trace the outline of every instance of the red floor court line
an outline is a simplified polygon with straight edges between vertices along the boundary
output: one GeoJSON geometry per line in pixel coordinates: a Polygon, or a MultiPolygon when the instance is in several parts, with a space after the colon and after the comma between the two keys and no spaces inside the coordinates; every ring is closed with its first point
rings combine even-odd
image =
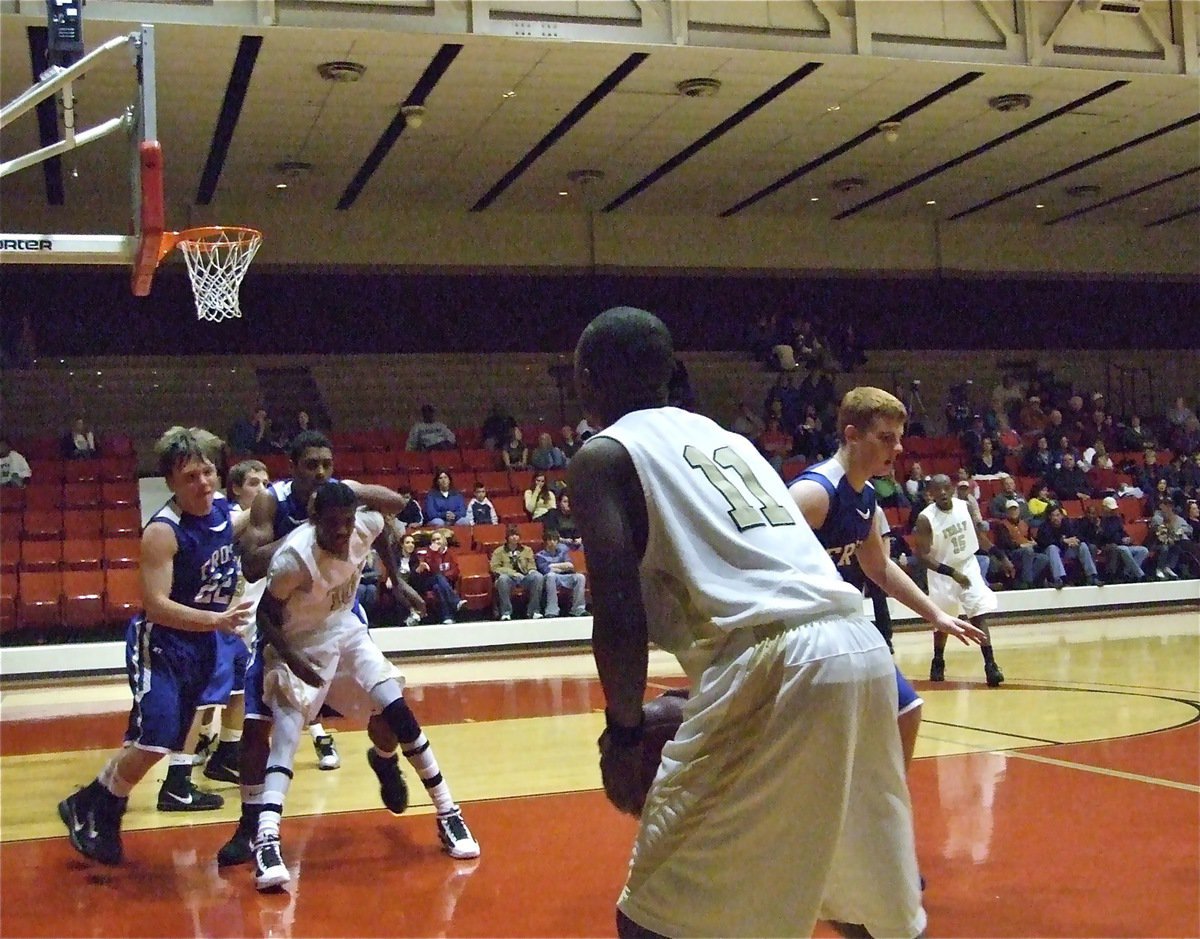
{"type": "MultiPolygon", "coordinates": [[[[136,832],[127,836],[128,867],[114,871],[82,863],[63,838],[6,845],[0,851],[0,932],[5,936],[86,935],[612,936],[612,904],[623,880],[635,823],[612,810],[598,792],[470,803],[465,810],[485,852],[477,864],[451,862],[437,850],[429,816],[394,819],[379,810],[284,820],[285,849],[290,863],[301,865],[294,896],[259,897],[245,868],[218,874],[211,861],[229,826],[136,832]]],[[[1195,936],[1200,922],[1200,802],[1195,793],[987,752],[916,761],[911,775],[930,936],[1195,936]]],[[[1193,734],[1188,730],[1108,742],[1108,756],[1119,764],[1143,756],[1146,741],[1193,734]]],[[[1036,749],[1039,754],[1068,760],[1077,745],[1036,749]]],[[[1153,753],[1140,771],[1152,775],[1163,762],[1153,753]]]]}
{"type": "Polygon", "coordinates": [[[1117,771],[1154,777],[1200,787],[1200,722],[1195,722],[1184,726],[1137,736],[1098,741],[1057,745],[1052,747],[1031,749],[1034,754],[1117,771]]]}

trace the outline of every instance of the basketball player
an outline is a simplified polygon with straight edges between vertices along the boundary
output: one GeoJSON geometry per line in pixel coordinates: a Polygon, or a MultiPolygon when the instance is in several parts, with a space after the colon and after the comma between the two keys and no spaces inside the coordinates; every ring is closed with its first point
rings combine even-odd
{"type": "MultiPolygon", "coordinates": [[[[265,576],[274,552],[285,536],[308,519],[310,498],[317,488],[332,477],[333,457],[331,441],[318,431],[303,431],[293,439],[290,452],[292,479],[273,483],[256,497],[249,514],[250,518],[240,540],[247,579],[258,580],[265,576]]],[[[221,866],[250,862],[270,746],[271,709],[263,699],[263,656],[257,653],[251,657],[246,676],[245,708],[239,776],[242,811],[236,832],[217,854],[221,866]]],[[[366,725],[373,747],[367,754],[368,762],[379,781],[382,803],[397,816],[407,809],[408,798],[396,751],[398,742],[381,716],[373,714],[366,725]]],[[[401,495],[385,487],[347,483],[368,507],[393,515],[404,507],[401,495]]],[[[424,599],[400,576],[392,550],[381,552],[395,590],[407,605],[425,613],[424,599]]],[[[356,604],[354,610],[365,625],[367,621],[356,604]]]]}
{"type": "Polygon", "coordinates": [[[264,635],[264,696],[273,711],[274,723],[264,796],[254,848],[256,886],[260,891],[280,887],[291,879],[280,850],[279,831],[283,803],[290,783],[296,747],[306,721],[314,715],[328,695],[336,696],[336,708],[349,712],[354,702],[342,698],[349,691],[378,709],[426,786],[437,810],[437,829],[444,848],[454,858],[478,858],[480,851],[451,796],[427,738],[402,695],[398,672],[369,637],[366,624],[352,611],[365,560],[387,526],[380,512],[357,508],[359,500],[348,484],[329,480],[317,488],[312,501],[312,517],[284,538],[272,557],[265,593],[258,609],[258,623],[264,635]]]}
{"type": "MultiPolygon", "coordinates": [[[[979,532],[965,501],[954,497],[954,485],[946,475],[935,475],[929,482],[928,491],[932,501],[919,515],[914,530],[914,551],[928,571],[929,598],[942,610],[953,615],[961,614],[982,632],[985,638],[981,644],[986,682],[989,687],[998,687],[1005,679],[995,660],[985,617],[999,607],[996,596],[986,583],[975,555],[979,548],[979,532]]],[[[935,631],[933,657],[930,670],[930,681],[943,682],[945,670],[944,655],[946,635],[935,631]]]]}
{"type": "MultiPolygon", "coordinates": [[[[183,811],[222,807],[223,800],[214,794],[200,791],[191,782],[191,767],[208,759],[204,774],[208,778],[225,782],[238,783],[240,742],[244,713],[244,682],[253,636],[217,635],[217,662],[212,679],[199,700],[199,710],[183,750],[170,755],[167,777],[159,794],[158,807],[159,811],[183,811]],[[207,730],[220,707],[219,729],[207,730]],[[213,743],[216,749],[209,755],[213,743]]],[[[241,461],[229,470],[227,492],[232,518],[243,526],[249,517],[241,518],[242,513],[247,512],[255,497],[269,482],[268,470],[259,460],[241,461]]],[[[262,592],[262,581],[250,585],[240,576],[236,596],[256,603],[262,592]]]]}
{"type": "Polygon", "coordinates": [[[618,935],[810,935],[818,917],[866,928],[872,935],[917,936],[925,927],[896,717],[895,670],[881,635],[861,614],[861,595],[841,579],[775,471],[748,441],[695,414],[665,406],[673,362],[672,338],[662,322],[644,310],[622,307],[602,313],[582,333],[575,352],[576,386],[590,423],[601,428],[570,461],[570,488],[589,560],[594,602],[593,653],[606,700],[606,728],[600,739],[600,767],[606,794],[619,810],[640,815],[641,824],[617,915],[618,935]],[[664,749],[657,777],[642,805],[641,771],[648,640],[676,655],[692,683],[681,728],[664,749]]]}
{"type": "Polygon", "coordinates": [[[130,621],[126,641],[126,663],[134,699],[123,749],[113,755],[93,783],[62,801],[57,808],[74,847],[86,856],[107,864],[119,864],[123,856],[120,828],[130,791],[163,756],[182,747],[200,697],[212,675],[217,655],[213,633],[232,634],[247,626],[251,605],[243,601],[231,606],[240,568],[233,544],[235,529],[228,502],[217,491],[217,473],[214,461],[222,445],[218,437],[198,428],[173,427],[162,435],[154,447],[160,468],[173,498],[149,520],[142,533],[140,571],[144,612],[130,621]]]}
{"type": "MultiPolygon", "coordinates": [[[[984,635],[967,622],[955,619],[938,609],[902,569],[889,556],[881,534],[887,524],[869,478],[889,474],[898,455],[904,451],[900,443],[908,413],[899,399],[884,390],[861,386],[846,393],[837,414],[839,448],[833,457],[808,468],[788,487],[792,497],[843,578],[862,590],[866,577],[927,620],[935,629],[979,642],[984,635]]],[[[896,667],[899,706],[898,722],[906,769],[910,765],[920,724],[922,699],[896,667]]],[[[875,624],[891,646],[890,619],[875,624]]]]}

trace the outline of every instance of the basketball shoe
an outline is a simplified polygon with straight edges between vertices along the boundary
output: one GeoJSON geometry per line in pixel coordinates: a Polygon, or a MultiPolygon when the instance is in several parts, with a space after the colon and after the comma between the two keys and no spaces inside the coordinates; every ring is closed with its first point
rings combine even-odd
{"type": "Polygon", "coordinates": [[[250,812],[245,805],[234,834],[218,851],[217,862],[219,867],[239,865],[249,862],[254,855],[253,844],[257,831],[259,810],[257,806],[250,807],[250,812]]]}
{"type": "Polygon", "coordinates": [[[278,835],[259,837],[254,844],[255,878],[256,888],[261,892],[281,887],[291,880],[291,875],[283,861],[278,835]]]}
{"type": "Polygon", "coordinates": [[[199,789],[190,777],[190,766],[173,766],[168,768],[168,772],[158,794],[157,807],[160,812],[185,812],[218,810],[224,806],[224,800],[220,795],[199,789]]]}
{"type": "Polygon", "coordinates": [[[367,751],[367,759],[369,764],[379,781],[381,799],[385,807],[394,815],[399,816],[407,810],[409,798],[407,786],[402,772],[400,768],[398,755],[394,754],[389,758],[381,757],[373,747],[367,751]]]}
{"type": "Polygon", "coordinates": [[[944,659],[935,658],[931,661],[929,681],[934,682],[940,682],[944,681],[945,675],[945,664],[944,659]]]}
{"type": "Polygon", "coordinates": [[[334,770],[340,767],[340,757],[336,749],[332,736],[328,734],[313,738],[313,743],[318,759],[318,768],[322,770],[334,770]]]}
{"type": "Polygon", "coordinates": [[[69,839],[74,847],[85,856],[108,865],[119,865],[123,857],[123,849],[120,830],[121,820],[127,804],[127,799],[114,796],[94,782],[86,788],[76,792],[59,803],[58,812],[67,829],[69,839]]]}
{"type": "Polygon", "coordinates": [[[240,742],[223,741],[219,743],[216,749],[210,757],[204,771],[206,777],[214,780],[237,784],[240,780],[240,742]]]}
{"type": "Polygon", "coordinates": [[[985,674],[986,682],[989,687],[997,687],[1004,682],[1005,678],[1000,668],[995,662],[985,664],[985,674]]]}
{"type": "Polygon", "coordinates": [[[480,854],[480,847],[467,826],[458,806],[454,806],[449,812],[438,814],[436,820],[439,838],[445,851],[452,857],[458,859],[477,858],[480,854]]]}

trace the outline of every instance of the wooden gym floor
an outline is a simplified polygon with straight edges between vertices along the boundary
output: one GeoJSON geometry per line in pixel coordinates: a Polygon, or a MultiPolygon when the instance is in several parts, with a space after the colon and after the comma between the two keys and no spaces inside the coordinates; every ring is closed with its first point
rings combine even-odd
{"type": "MultiPolygon", "coordinates": [[[[235,786],[212,784],[228,798],[224,810],[192,816],[157,813],[153,805],[163,765],[135,792],[125,824],[126,865],[113,869],[87,863],[69,846],[55,811],[56,801],[93,776],[122,733],[129,692],[116,682],[4,688],[0,746],[0,936],[613,936],[613,902],[622,884],[635,823],[609,807],[598,787],[595,741],[601,727],[600,696],[587,653],[407,663],[408,694],[484,852],[478,861],[454,862],[439,851],[427,800],[397,820],[379,807],[361,729],[332,721],[344,765],[337,772],[318,772],[311,748],[303,742],[283,829],[283,848],[295,878],[287,893],[259,895],[247,868],[217,870],[213,854],[231,831],[238,810],[235,786]]],[[[1008,677],[1002,689],[985,688],[978,652],[951,646],[945,685],[916,681],[927,705],[911,782],[930,936],[1197,936],[1200,924],[1200,613],[1188,611],[995,627],[997,656],[1008,677]]],[[[928,675],[928,635],[908,632],[897,638],[897,661],[914,680],[928,675]]],[[[669,659],[655,655],[652,671],[656,688],[680,683],[669,659]]]]}

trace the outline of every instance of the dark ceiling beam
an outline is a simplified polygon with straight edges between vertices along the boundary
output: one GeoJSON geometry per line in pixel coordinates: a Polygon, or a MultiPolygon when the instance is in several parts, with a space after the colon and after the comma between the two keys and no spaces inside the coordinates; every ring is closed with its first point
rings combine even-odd
{"type": "Polygon", "coordinates": [[[1094,155],[1072,164],[1057,171],[978,203],[949,217],[952,222],[992,206],[1040,186],[1094,165],[1110,157],[1148,142],[1169,133],[1200,121],[1200,113],[1197,113],[1094,155]]]}
{"type": "Polygon", "coordinates": [[[483,195],[471,208],[472,212],[484,211],[532,165],[537,159],[547,151],[606,97],[633,71],[648,57],[649,53],[634,53],[629,56],[586,96],[483,195]]]}
{"type": "Polygon", "coordinates": [[[791,184],[816,169],[860,145],[880,133],[880,124],[891,122],[900,122],[982,77],[983,72],[967,72],[935,91],[878,122],[863,132],[813,159],[720,213],[720,217],[728,218],[791,184]]]}
{"type": "Polygon", "coordinates": [[[1200,164],[1183,171],[1169,175],[1101,201],[1047,221],[1043,225],[1050,226],[1068,220],[1080,217],[1091,212],[1126,200],[1187,177],[1200,171],[1200,164]]]}
{"type": "Polygon", "coordinates": [[[818,69],[822,63],[806,63],[708,132],[655,169],[603,207],[604,212],[613,211],[642,192],[729,131],[760,111],[781,95],[818,69]]]}
{"type": "Polygon", "coordinates": [[[1200,213],[1200,204],[1198,204],[1152,221],[1143,226],[1149,228],[1171,223],[1192,215],[1200,213]]]}
{"type": "MultiPolygon", "coordinates": [[[[407,126],[407,120],[399,108],[345,189],[336,206],[336,210],[345,210],[351,207],[388,154],[407,126]]],[[[444,75],[463,48],[461,44],[446,43],[441,46],[401,106],[424,105],[427,97],[444,75]]]]}
{"type": "Polygon", "coordinates": [[[834,220],[844,220],[870,207],[911,189],[930,179],[1040,127],[1096,100],[1130,84],[1128,80],[1119,80],[1110,83],[1092,92],[1047,113],[952,159],[937,165],[858,204],[834,216],[834,220]]]}
{"type": "Polygon", "coordinates": [[[195,199],[197,205],[209,205],[213,199],[248,91],[253,71],[263,40],[262,36],[243,36],[240,41],[216,124],[214,129],[206,162],[201,175],[195,199]]]}

